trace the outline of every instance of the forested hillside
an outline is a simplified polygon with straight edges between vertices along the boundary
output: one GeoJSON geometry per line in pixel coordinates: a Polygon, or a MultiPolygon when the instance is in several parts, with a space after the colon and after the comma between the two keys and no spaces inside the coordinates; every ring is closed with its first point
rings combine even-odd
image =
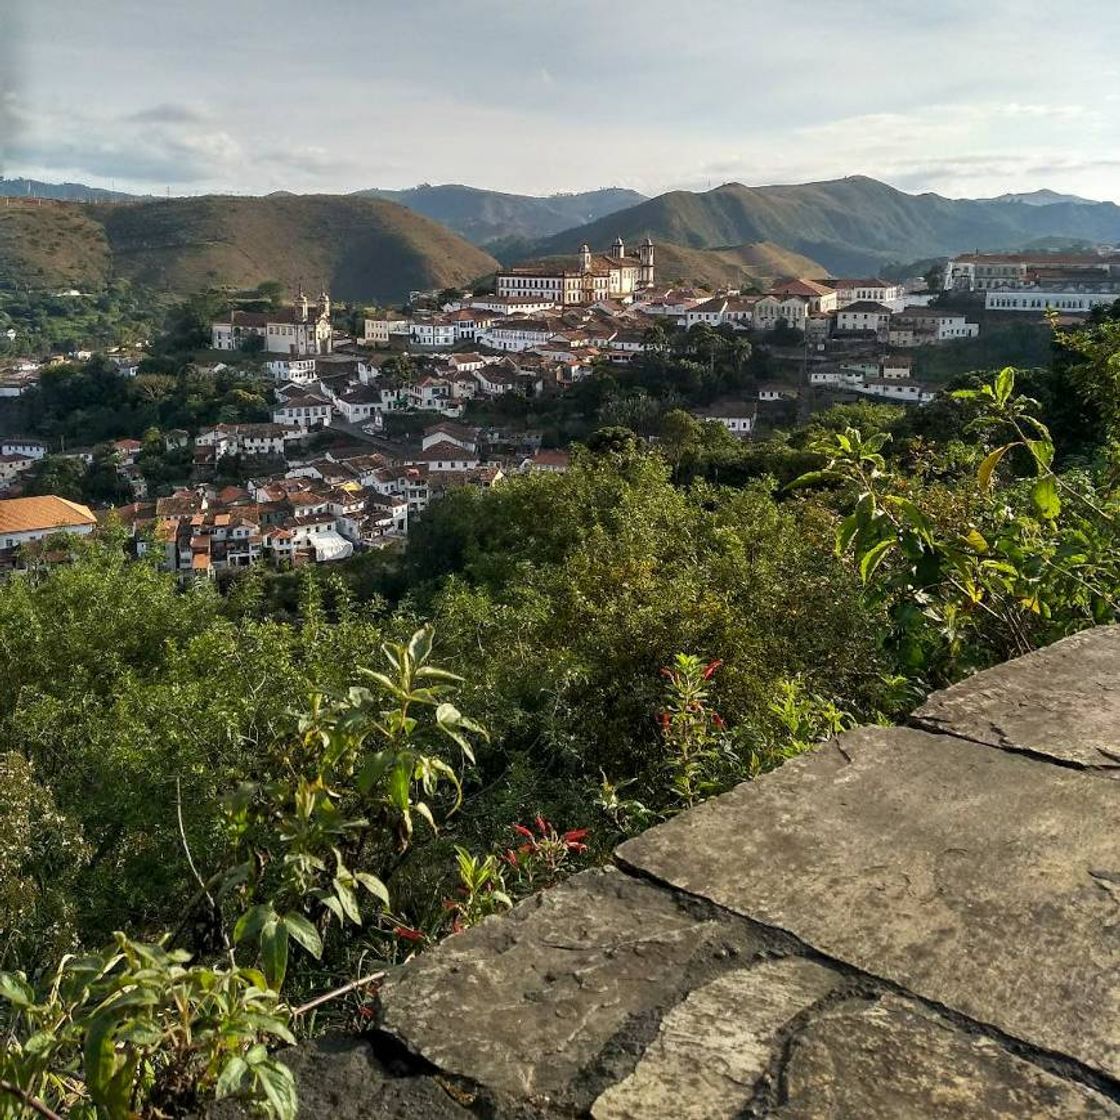
{"type": "Polygon", "coordinates": [[[754,187],[731,182],[706,192],[672,191],[585,226],[546,239],[539,247],[542,252],[573,252],[584,241],[597,246],[608,246],[617,234],[631,242],[646,237],[694,248],[710,248],[766,240],[819,261],[835,275],[874,273],[883,263],[949,255],[960,251],[1014,249],[1045,235],[1112,243],[1120,240],[1120,208],[1112,203],[1057,202],[1034,206],[1018,201],[950,199],[931,193],[911,195],[861,175],[842,179],[808,184],[754,187]]]}
{"type": "Polygon", "coordinates": [[[278,280],[292,288],[302,279],[309,286],[327,285],[338,299],[405,300],[410,290],[460,285],[495,269],[495,260],[437,223],[391,202],[356,197],[319,195],[255,198],[208,196],[123,204],[16,206],[0,209],[0,281],[37,286],[83,286],[103,283],[109,275],[160,291],[185,295],[210,286],[254,287],[265,280],[278,280]]]}

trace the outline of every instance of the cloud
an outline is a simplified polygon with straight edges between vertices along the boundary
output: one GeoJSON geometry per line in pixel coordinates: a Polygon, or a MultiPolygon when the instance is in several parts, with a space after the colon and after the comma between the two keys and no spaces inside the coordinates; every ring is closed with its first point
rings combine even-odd
{"type": "Polygon", "coordinates": [[[165,103],[127,115],[125,120],[130,122],[164,124],[193,124],[206,123],[212,119],[211,114],[202,108],[185,104],[165,103]]]}

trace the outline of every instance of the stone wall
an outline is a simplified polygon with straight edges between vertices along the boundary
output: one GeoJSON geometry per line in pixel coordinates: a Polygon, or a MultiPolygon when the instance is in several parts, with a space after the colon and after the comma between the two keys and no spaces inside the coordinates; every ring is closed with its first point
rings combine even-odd
{"type": "Polygon", "coordinates": [[[294,1055],[306,1116],[692,1118],[808,1118],[1120,1117],[1120,709],[1120,627],[1089,631],[932,696],[904,728],[860,728],[620,846],[613,867],[586,872],[449,941],[398,970],[385,984],[379,1028],[370,1038],[324,1040],[294,1055]]]}

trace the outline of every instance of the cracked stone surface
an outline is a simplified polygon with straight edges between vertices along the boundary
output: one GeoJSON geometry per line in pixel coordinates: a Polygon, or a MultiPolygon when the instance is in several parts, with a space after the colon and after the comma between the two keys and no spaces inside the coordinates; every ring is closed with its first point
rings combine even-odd
{"type": "Polygon", "coordinates": [[[629,1077],[606,1090],[594,1103],[591,1112],[594,1120],[643,1120],[650,1117],[673,1117],[677,1120],[734,1120],[751,1101],[759,1081],[768,1070],[780,1033],[793,1020],[844,982],[839,973],[804,958],[786,958],[732,971],[690,993],[684,1001],[665,1015],[658,1033],[629,1077]]]}
{"type": "Polygon", "coordinates": [[[1120,870],[1120,791],[1115,783],[1087,773],[945,736],[908,729],[859,729],[621,845],[617,855],[623,865],[797,937],[820,952],[1039,1047],[1063,1053],[1113,1077],[1120,1077],[1120,870]]]}
{"type": "Polygon", "coordinates": [[[776,1120],[934,1120],[1090,1120],[1120,1117],[1120,1106],[1084,1086],[1056,1076],[1004,1050],[992,1040],[963,1032],[909,1000],[888,996],[873,1004],[833,1009],[814,1019],[791,1040],[782,1072],[783,1102],[766,1114],[776,1120]]]}
{"type": "Polygon", "coordinates": [[[988,670],[930,696],[911,718],[915,724],[951,733],[994,746],[1023,749],[1087,767],[1120,768],[1120,626],[1108,626],[1079,633],[1036,652],[988,670]]]}
{"type": "Polygon", "coordinates": [[[663,889],[609,869],[581,873],[555,889],[534,896],[503,917],[488,920],[413,961],[383,987],[383,1029],[440,1069],[468,1077],[505,1094],[545,1101],[586,1081],[591,1101],[597,1094],[595,1070],[602,1066],[604,1085],[624,1074],[644,1045],[643,1028],[653,1034],[662,1012],[711,975],[736,967],[766,947],[763,938],[731,915],[718,916],[663,889]],[[610,1069],[609,1043],[622,1051],[620,1070],[610,1069]]]}

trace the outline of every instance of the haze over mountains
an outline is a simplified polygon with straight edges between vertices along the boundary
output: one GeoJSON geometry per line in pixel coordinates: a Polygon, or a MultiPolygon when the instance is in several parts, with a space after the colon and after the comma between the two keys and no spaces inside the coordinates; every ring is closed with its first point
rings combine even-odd
{"type": "MultiPolygon", "coordinates": [[[[992,250],[1120,243],[1120,206],[1042,190],[985,199],[950,199],[934,194],[911,195],[862,175],[817,183],[760,187],[731,183],[704,192],[674,191],[652,198],[615,188],[541,198],[452,185],[338,195],[275,194],[263,198],[219,196],[105,201],[103,192],[77,184],[31,184],[32,193],[45,197],[97,199],[91,206],[0,207],[0,282],[83,285],[116,275],[182,293],[213,284],[251,285],[267,279],[329,283],[340,299],[401,300],[412,289],[462,285],[495,269],[497,261],[575,252],[585,242],[602,251],[620,234],[629,245],[649,235],[658,247],[658,276],[713,284],[768,280],[780,275],[874,274],[890,263],[907,263],[973,249],[992,250]]],[[[0,195],[26,196],[28,180],[0,180],[0,195]]]]}
{"type": "Polygon", "coordinates": [[[432,186],[426,184],[404,190],[369,189],[355,193],[361,196],[389,199],[440,222],[479,246],[508,239],[537,240],[593,221],[645,201],[645,196],[629,189],[607,188],[572,194],[558,194],[542,197],[512,194],[455,184],[432,186]]]}

